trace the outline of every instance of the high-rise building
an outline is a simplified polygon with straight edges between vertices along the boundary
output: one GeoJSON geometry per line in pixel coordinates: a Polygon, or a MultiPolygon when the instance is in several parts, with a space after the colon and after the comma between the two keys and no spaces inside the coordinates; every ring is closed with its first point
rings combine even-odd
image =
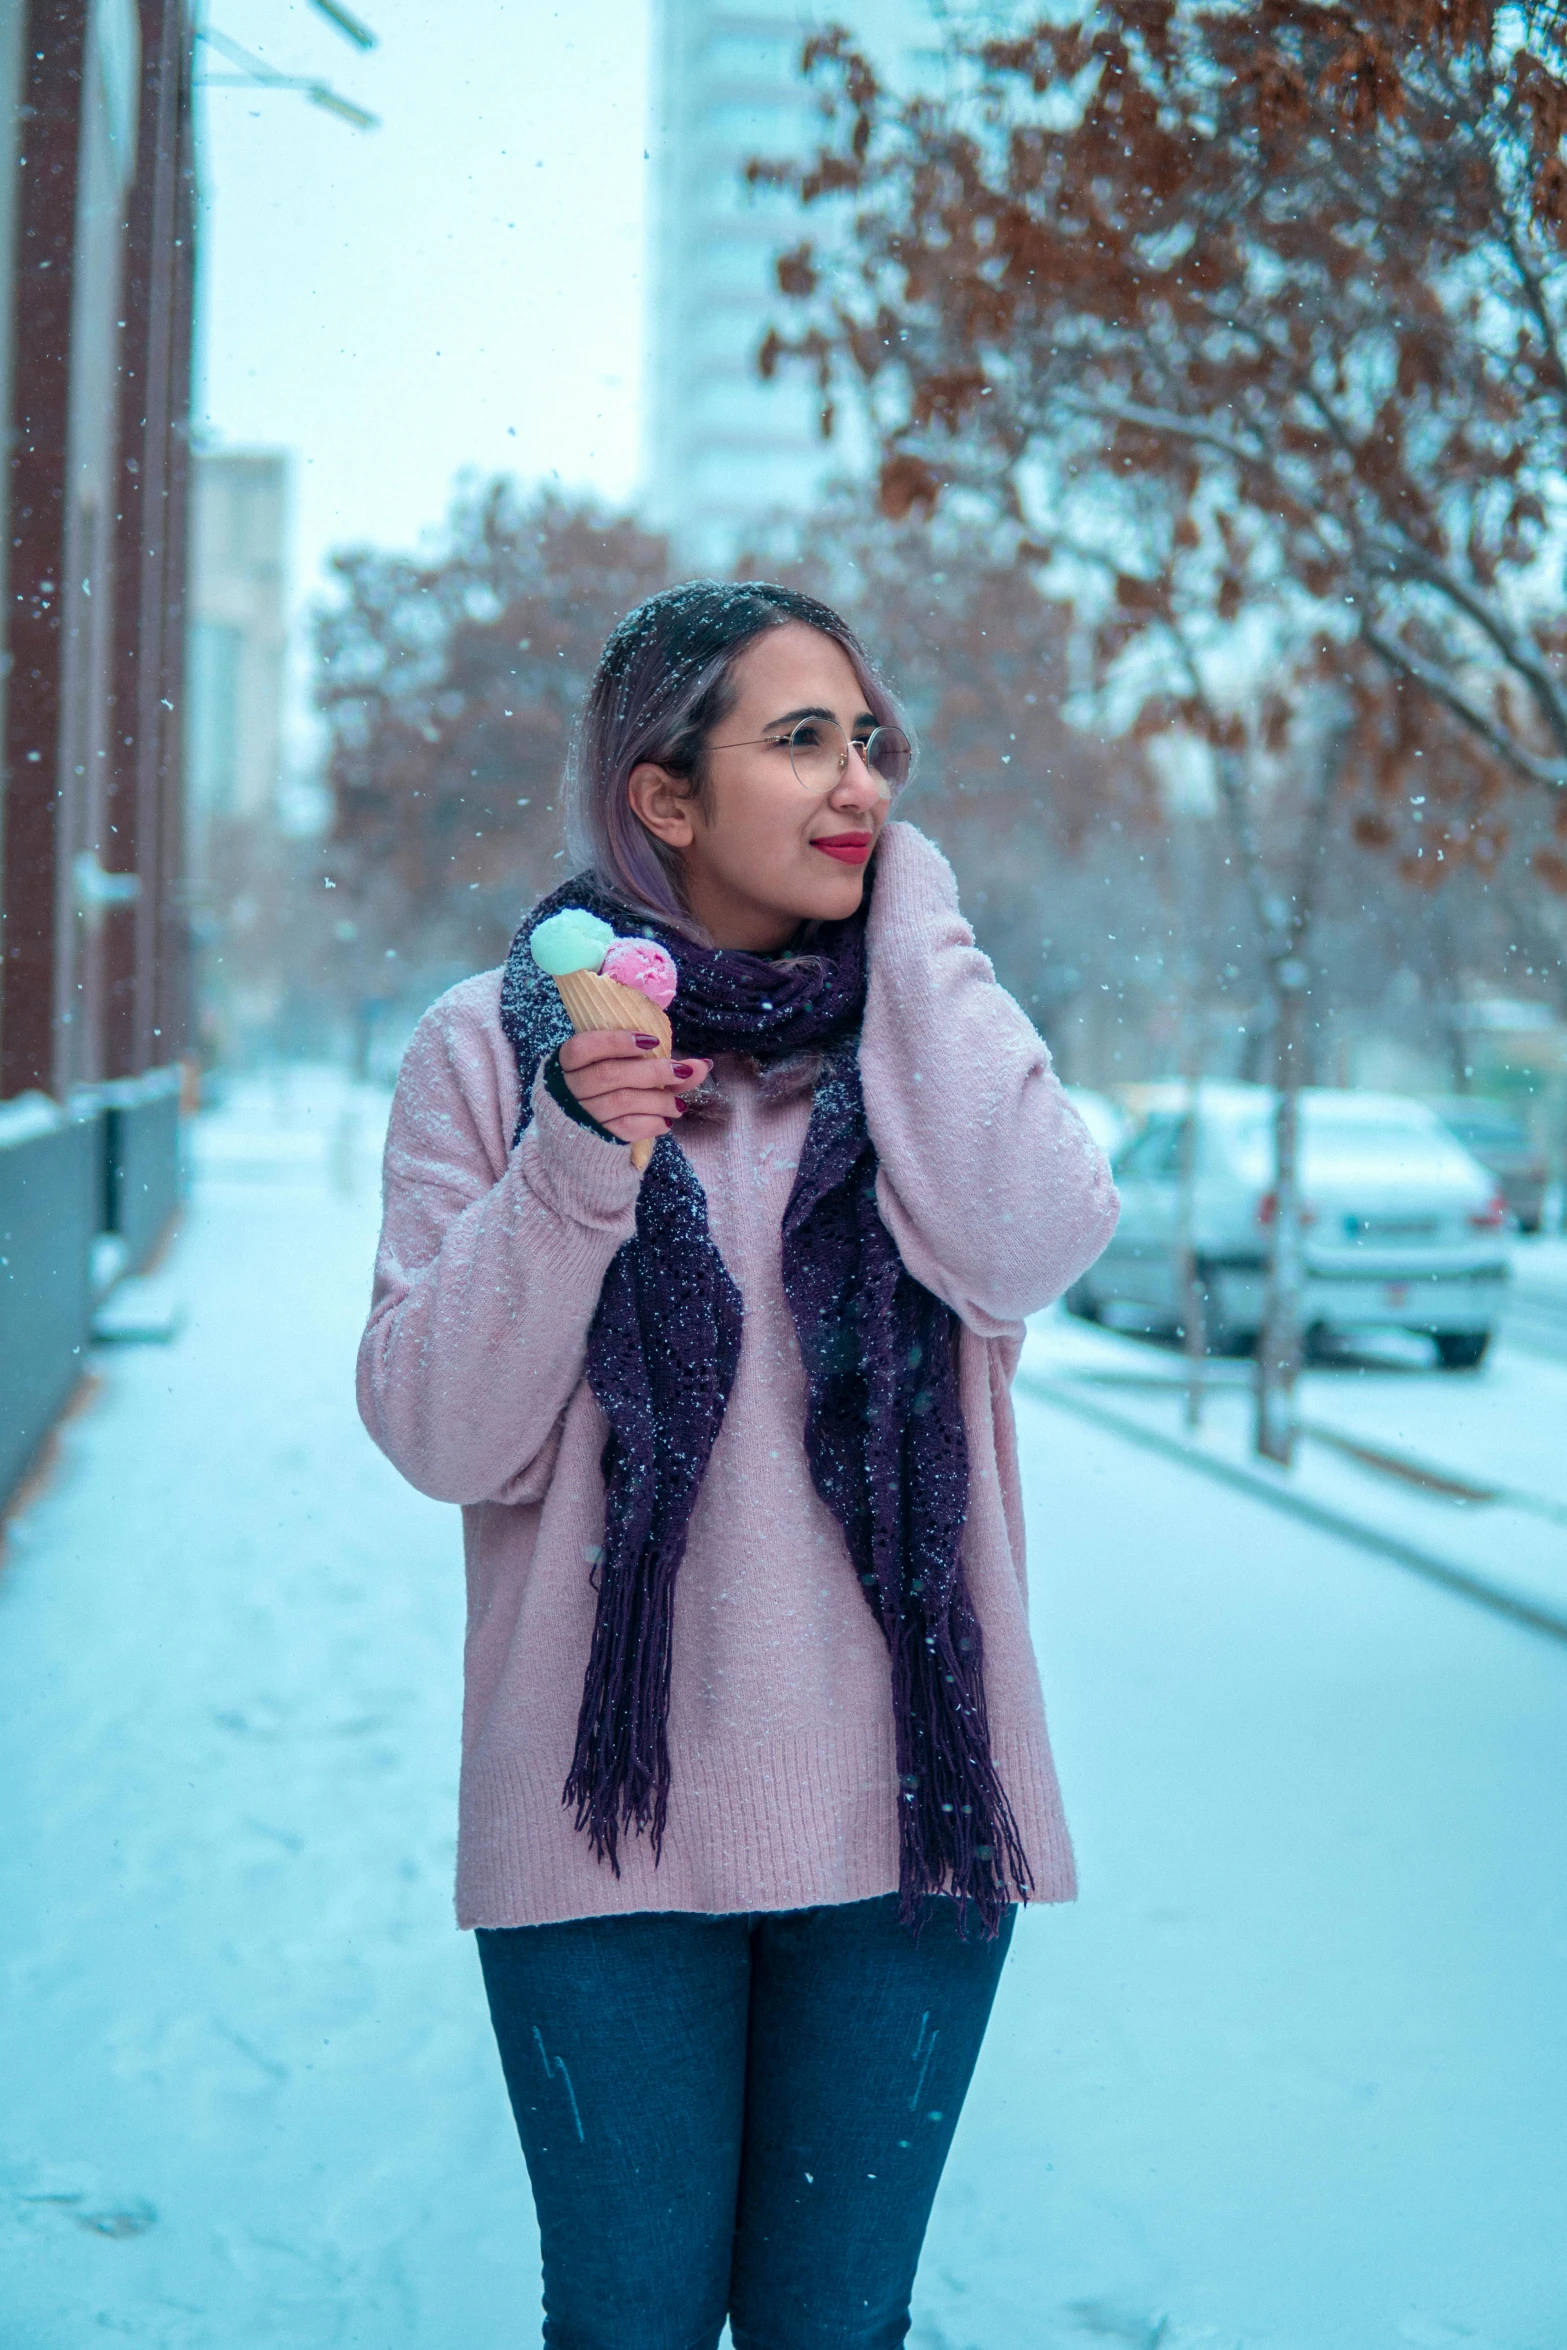
{"type": "Polygon", "coordinates": [[[275,450],[217,450],[198,453],[193,471],[187,707],[188,789],[197,850],[212,817],[260,818],[274,813],[280,780],[281,728],[287,639],[284,574],[290,458],[275,450]]]}
{"type": "MultiPolygon", "coordinates": [[[[758,523],[809,504],[829,476],[853,460],[853,442],[821,440],[816,395],[803,377],[787,371],[772,384],[758,378],[755,356],[770,324],[784,317],[775,274],[776,257],[808,233],[792,203],[777,193],[744,186],[747,159],[806,153],[821,137],[814,99],[799,73],[802,46],[825,13],[798,0],[654,0],[654,70],[650,145],[654,167],[650,224],[646,500],[649,519],[672,535],[680,560],[695,568],[726,569],[758,523]]],[[[851,26],[891,78],[929,71],[935,40],[925,0],[849,0],[828,14],[851,26]]]]}

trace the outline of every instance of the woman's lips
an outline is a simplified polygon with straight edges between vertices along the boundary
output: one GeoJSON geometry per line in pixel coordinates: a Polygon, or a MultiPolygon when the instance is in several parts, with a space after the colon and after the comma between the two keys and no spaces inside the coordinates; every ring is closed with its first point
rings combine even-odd
{"type": "Polygon", "coordinates": [[[810,846],[845,864],[862,865],[867,861],[874,843],[874,834],[841,833],[813,838],[810,846]]]}

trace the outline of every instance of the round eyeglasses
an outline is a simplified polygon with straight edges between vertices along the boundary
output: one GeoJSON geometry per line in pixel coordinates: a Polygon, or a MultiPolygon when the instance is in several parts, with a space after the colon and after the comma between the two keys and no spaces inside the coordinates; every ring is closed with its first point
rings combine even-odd
{"type": "Polygon", "coordinates": [[[846,736],[841,726],[831,717],[812,716],[800,719],[788,733],[709,747],[714,750],[743,747],[769,747],[787,749],[794,774],[803,787],[814,794],[826,794],[835,789],[847,771],[852,750],[860,753],[870,779],[884,799],[890,799],[908,782],[913,766],[913,747],[906,735],[894,726],[877,727],[865,738],[846,736]]]}

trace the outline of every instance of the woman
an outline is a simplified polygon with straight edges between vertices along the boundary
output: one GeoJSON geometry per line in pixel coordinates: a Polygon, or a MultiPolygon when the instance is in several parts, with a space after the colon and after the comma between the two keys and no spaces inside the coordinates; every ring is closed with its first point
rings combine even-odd
{"type": "Polygon", "coordinates": [[[423,1020],[403,1064],[388,1137],[384,1234],[360,1365],[361,1410],[376,1441],[422,1491],[464,1505],[469,1611],[457,1912],[477,1932],[487,1992],[541,2223],[547,2343],[568,2350],[713,2350],[728,2314],[736,2350],[900,2344],[922,2237],[1020,1900],[1070,1898],[1074,1879],[1026,1624],[1020,1500],[1008,1395],[1024,1315],[1058,1295],[1104,1247],[1116,1210],[1105,1163],[1062,1094],[1043,1044],[974,947],[940,853],[888,810],[911,760],[892,699],[838,615],[782,587],[699,582],[652,597],[610,637],[586,708],[569,789],[577,876],[528,915],[506,966],[454,988],[423,1020]],[[645,1030],[574,1035],[528,937],[565,905],[662,942],[678,965],[672,1060],[645,1030]],[[644,1174],[627,1145],[658,1138],[644,1174]]]}

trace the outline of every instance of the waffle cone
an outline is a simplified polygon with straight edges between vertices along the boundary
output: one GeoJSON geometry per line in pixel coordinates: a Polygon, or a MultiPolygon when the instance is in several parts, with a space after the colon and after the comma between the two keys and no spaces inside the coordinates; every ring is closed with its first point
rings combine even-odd
{"type": "Polygon", "coordinates": [[[557,976],[556,984],[576,1033],[604,1030],[626,1030],[656,1036],[665,1056],[672,1050],[672,1033],[667,1014],[649,998],[637,990],[593,972],[581,971],[557,976]]]}
{"type": "MultiPolygon", "coordinates": [[[[607,1030],[625,1030],[657,1037],[661,1053],[668,1056],[672,1050],[672,1029],[666,1012],[639,991],[589,970],[556,975],[556,985],[576,1034],[607,1030]]],[[[652,1137],[631,1144],[632,1164],[640,1170],[646,1166],[653,1150],[652,1137]]]]}

